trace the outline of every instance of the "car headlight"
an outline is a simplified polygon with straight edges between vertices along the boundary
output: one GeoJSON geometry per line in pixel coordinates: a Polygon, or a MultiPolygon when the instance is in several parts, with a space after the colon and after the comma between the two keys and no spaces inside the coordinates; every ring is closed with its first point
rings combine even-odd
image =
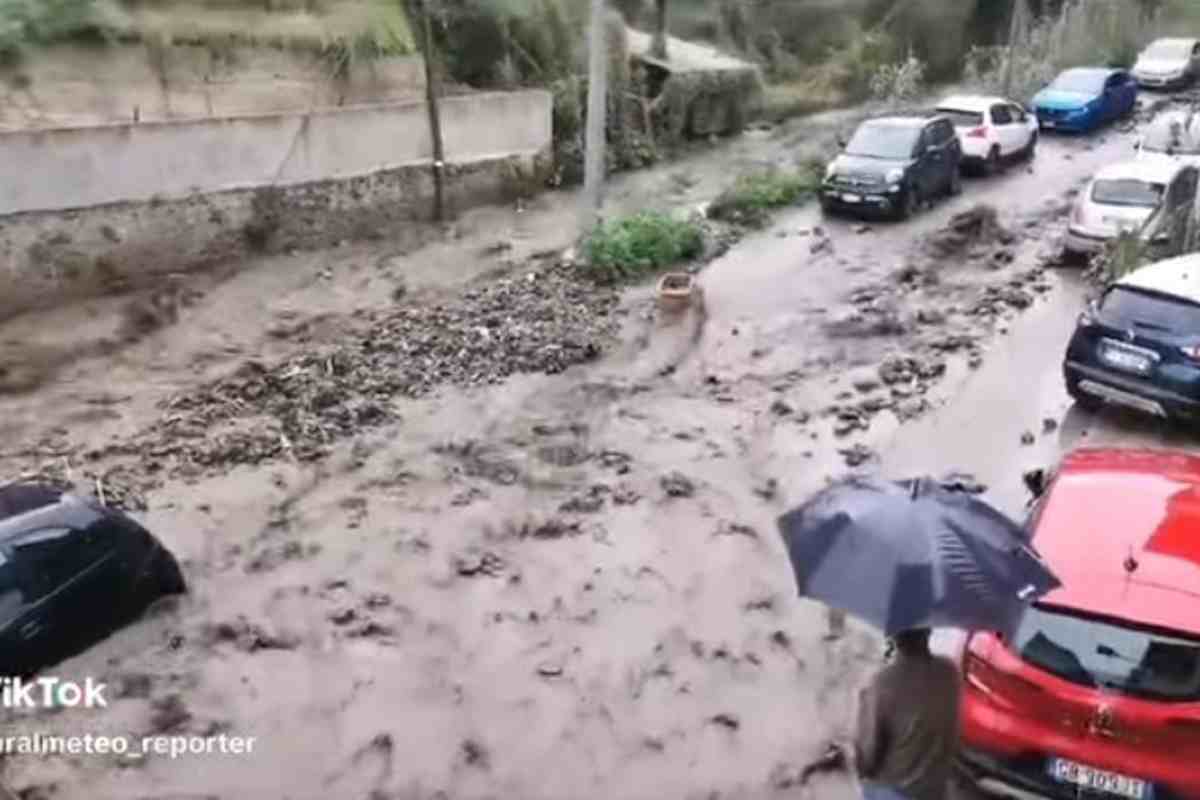
{"type": "Polygon", "coordinates": [[[836,165],[832,163],[827,166],[824,180],[829,181],[836,177],[837,174],[836,165]]]}
{"type": "Polygon", "coordinates": [[[897,168],[886,173],[885,180],[888,184],[893,184],[898,183],[904,178],[904,170],[897,168]]]}

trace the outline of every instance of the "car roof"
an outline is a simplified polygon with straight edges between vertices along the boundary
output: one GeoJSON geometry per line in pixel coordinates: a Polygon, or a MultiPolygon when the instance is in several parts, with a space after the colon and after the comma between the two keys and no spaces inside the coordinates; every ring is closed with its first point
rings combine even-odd
{"type": "Polygon", "coordinates": [[[1018,105],[1014,102],[1001,97],[983,96],[959,95],[945,98],[938,104],[937,108],[942,109],[978,112],[986,111],[996,104],[1018,105]]]}
{"type": "Polygon", "coordinates": [[[1170,158],[1156,159],[1145,158],[1124,161],[1106,166],[1097,171],[1094,180],[1110,180],[1135,179],[1153,183],[1166,183],[1173,179],[1178,172],[1189,165],[1185,162],[1170,158]]]}
{"type": "Polygon", "coordinates": [[[0,543],[6,543],[18,537],[30,532],[47,528],[68,528],[74,530],[84,530],[106,516],[101,510],[77,497],[65,493],[59,495],[56,501],[33,508],[0,520],[0,543]]]}
{"type": "Polygon", "coordinates": [[[1073,75],[1087,75],[1108,77],[1118,72],[1123,72],[1124,70],[1106,67],[1077,67],[1064,70],[1058,76],[1073,75]]]}
{"type": "Polygon", "coordinates": [[[1147,49],[1155,45],[1164,44],[1194,44],[1200,40],[1190,37],[1164,37],[1153,40],[1147,47],[1147,49]]]}
{"type": "Polygon", "coordinates": [[[1155,292],[1185,299],[1191,302],[1200,304],[1200,253],[1194,253],[1158,262],[1136,269],[1117,281],[1116,285],[1134,289],[1155,292]]]}
{"type": "Polygon", "coordinates": [[[876,117],[865,121],[864,124],[880,124],[898,127],[919,127],[923,126],[938,116],[933,114],[925,116],[920,116],[915,115],[896,115],[876,117]]]}
{"type": "Polygon", "coordinates": [[[1117,448],[1081,448],[1067,455],[1060,464],[1040,510],[1032,543],[1064,584],[1043,598],[1042,603],[1189,633],[1200,633],[1200,457],[1179,451],[1117,448]],[[1132,573],[1126,567],[1136,562],[1132,573]]]}

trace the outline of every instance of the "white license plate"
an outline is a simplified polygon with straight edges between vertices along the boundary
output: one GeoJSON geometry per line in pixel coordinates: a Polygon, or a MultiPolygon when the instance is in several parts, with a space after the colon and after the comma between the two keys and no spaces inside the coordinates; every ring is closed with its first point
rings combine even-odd
{"type": "Polygon", "coordinates": [[[1043,121],[1042,125],[1046,128],[1051,128],[1051,129],[1056,127],[1056,122],[1052,121],[1043,121]]]}
{"type": "Polygon", "coordinates": [[[862,201],[862,197],[858,194],[846,193],[842,195],[842,200],[847,203],[858,203],[862,201]]]}
{"type": "Polygon", "coordinates": [[[1146,781],[1098,769],[1060,758],[1051,759],[1049,766],[1050,776],[1059,782],[1103,792],[1132,800],[1149,800],[1150,793],[1146,781]]]}
{"type": "Polygon", "coordinates": [[[1142,373],[1149,371],[1150,363],[1148,359],[1140,355],[1111,348],[1106,348],[1103,352],[1103,359],[1113,366],[1130,371],[1142,373]]]}

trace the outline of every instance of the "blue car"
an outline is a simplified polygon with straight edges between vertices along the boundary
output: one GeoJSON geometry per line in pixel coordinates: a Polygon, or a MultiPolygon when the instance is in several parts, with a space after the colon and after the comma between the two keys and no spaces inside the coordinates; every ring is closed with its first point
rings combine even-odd
{"type": "Polygon", "coordinates": [[[1126,70],[1107,68],[1076,68],[1064,71],[1050,84],[1035,95],[1032,103],[1041,128],[1073,132],[1088,132],[1131,112],[1135,107],[1138,90],[1136,80],[1126,70]]]}
{"type": "Polygon", "coordinates": [[[1164,419],[1193,420],[1200,416],[1200,293],[1196,279],[1200,274],[1200,254],[1189,254],[1148,265],[1132,272],[1109,287],[1098,302],[1093,302],[1080,317],[1064,358],[1063,369],[1067,391],[1080,407],[1091,411],[1107,404],[1129,407],[1164,419]]]}

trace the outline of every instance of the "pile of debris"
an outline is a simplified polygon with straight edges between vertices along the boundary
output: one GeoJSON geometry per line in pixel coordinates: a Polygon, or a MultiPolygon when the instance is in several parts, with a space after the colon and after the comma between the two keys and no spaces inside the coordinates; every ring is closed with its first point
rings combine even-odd
{"type": "Polygon", "coordinates": [[[955,214],[943,228],[931,234],[925,241],[925,248],[933,256],[940,258],[964,255],[988,247],[1013,245],[1017,236],[1000,224],[998,214],[994,207],[986,204],[979,204],[968,210],[955,214]]]}
{"type": "Polygon", "coordinates": [[[559,373],[571,366],[596,359],[617,334],[617,292],[580,281],[567,267],[554,268],[481,283],[443,304],[413,302],[385,311],[362,315],[359,329],[334,346],[298,354],[276,365],[247,360],[233,374],[163,403],[164,417],[139,437],[137,444],[124,452],[140,454],[143,465],[156,472],[163,468],[162,458],[175,460],[173,473],[193,474],[233,464],[253,464],[285,456],[305,461],[321,458],[332,444],[363,430],[396,420],[395,399],[424,397],[442,385],[470,386],[497,383],[517,373],[559,373]]]}

